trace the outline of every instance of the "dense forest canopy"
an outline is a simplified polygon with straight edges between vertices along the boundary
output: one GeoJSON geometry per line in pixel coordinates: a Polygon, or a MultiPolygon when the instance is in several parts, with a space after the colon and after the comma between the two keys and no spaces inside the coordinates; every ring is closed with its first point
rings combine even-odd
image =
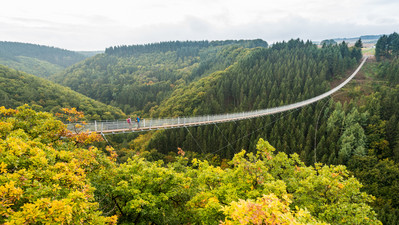
{"type": "Polygon", "coordinates": [[[40,59],[63,67],[67,67],[85,59],[85,56],[79,53],[63,49],[33,44],[13,42],[8,42],[0,41],[0,57],[5,58],[10,58],[19,56],[23,56],[40,59]]]}
{"type": "Polygon", "coordinates": [[[377,60],[385,59],[390,59],[397,58],[399,55],[399,34],[395,32],[389,35],[384,35],[379,38],[376,45],[375,55],[377,60]]]}
{"type": "Polygon", "coordinates": [[[344,74],[345,70],[354,66],[360,58],[352,55],[358,49],[350,49],[344,44],[337,46],[327,46],[319,50],[313,43],[297,40],[292,40],[286,43],[276,43],[270,49],[262,48],[254,49],[244,56],[238,59],[236,63],[222,71],[215,72],[183,88],[175,89],[169,98],[162,102],[159,108],[153,107],[151,116],[174,116],[201,115],[252,110],[269,108],[292,103],[313,97],[328,90],[329,86],[327,81],[344,74]]]}
{"type": "MultiPolygon", "coordinates": [[[[299,40],[292,40],[286,43],[278,43],[269,49],[256,49],[251,51],[227,69],[213,73],[185,87],[177,89],[158,107],[153,107],[151,112],[153,117],[182,116],[201,115],[245,111],[268,108],[292,103],[316,96],[330,89],[328,81],[335,78],[342,77],[347,69],[353,68],[357,63],[357,58],[351,55],[358,49],[350,49],[344,44],[319,48],[309,42],[305,43],[299,40]]],[[[153,136],[148,143],[147,149],[154,148],[164,154],[178,147],[185,149],[195,149],[199,152],[204,152],[208,153],[217,151],[223,157],[229,158],[242,149],[255,152],[254,142],[261,137],[266,137],[281,150],[292,153],[294,149],[300,154],[309,157],[311,163],[311,148],[308,143],[314,133],[313,128],[309,129],[302,124],[305,121],[312,123],[314,107],[307,107],[278,122],[278,126],[266,126],[276,121],[275,117],[260,118],[215,126],[211,125],[197,128],[189,128],[190,132],[186,130],[168,130],[153,136]],[[291,134],[280,138],[286,127],[284,124],[290,120],[291,134]],[[238,138],[248,135],[248,138],[238,138]],[[212,138],[217,136],[222,138],[212,138]]],[[[330,158],[330,153],[325,157],[330,158]]]]}
{"type": "Polygon", "coordinates": [[[94,120],[111,120],[121,118],[125,116],[123,112],[119,109],[114,107],[108,106],[102,103],[89,98],[72,90],[71,89],[41,78],[22,72],[17,71],[0,65],[0,105],[3,106],[13,108],[26,104],[30,105],[37,110],[41,110],[54,113],[60,112],[62,108],[75,108],[86,113],[87,119],[94,120]]]}
{"type": "Polygon", "coordinates": [[[41,77],[47,77],[56,73],[60,72],[67,67],[85,59],[87,57],[82,54],[75,52],[58,48],[26,43],[8,42],[0,41],[0,64],[41,77]]]}
{"type": "Polygon", "coordinates": [[[334,45],[338,43],[333,39],[327,39],[322,41],[319,43],[322,45],[334,45]]]}
{"type": "Polygon", "coordinates": [[[106,54],[122,56],[135,55],[146,53],[162,52],[175,51],[177,52],[178,57],[191,56],[198,55],[200,49],[219,46],[234,45],[239,45],[243,47],[249,48],[260,47],[268,47],[268,43],[266,41],[259,39],[253,40],[235,40],[213,41],[174,41],[155,43],[140,45],[135,45],[125,46],[127,45],[120,46],[110,47],[105,50],[106,54]]]}
{"type": "Polygon", "coordinates": [[[98,55],[68,69],[52,78],[55,81],[87,96],[108,104],[121,108],[126,114],[142,110],[148,113],[152,107],[157,106],[171,94],[174,90],[188,85],[201,77],[205,77],[215,71],[222,71],[236,62],[240,58],[251,50],[243,46],[255,47],[259,45],[267,46],[266,42],[258,40],[250,41],[226,41],[211,45],[212,42],[166,42],[162,43],[136,46],[116,47],[109,50],[104,54],[98,55]],[[130,54],[118,53],[118,51],[125,52],[125,50],[130,54]],[[207,47],[198,48],[205,43],[207,47]],[[132,54],[137,50],[141,54],[132,54]]]}
{"type": "Polygon", "coordinates": [[[52,224],[56,223],[73,224],[114,224],[118,222],[124,224],[241,224],[267,223],[286,224],[380,224],[373,209],[367,204],[373,200],[371,196],[360,190],[361,184],[354,177],[350,177],[344,166],[330,166],[319,164],[312,166],[305,166],[296,154],[275,153],[275,148],[262,139],[257,142],[257,154],[240,152],[223,167],[211,165],[207,160],[188,159],[183,150],[169,164],[164,164],[160,161],[152,162],[145,159],[140,155],[133,156],[128,162],[120,164],[116,163],[116,155],[112,148],[107,148],[108,156],[95,147],[88,147],[91,143],[87,141],[79,142],[73,140],[83,140],[84,135],[77,139],[61,138],[67,132],[61,122],[56,120],[48,113],[36,112],[24,106],[15,110],[0,107],[0,194],[5,197],[0,199],[0,222],[6,224],[52,224]]]}

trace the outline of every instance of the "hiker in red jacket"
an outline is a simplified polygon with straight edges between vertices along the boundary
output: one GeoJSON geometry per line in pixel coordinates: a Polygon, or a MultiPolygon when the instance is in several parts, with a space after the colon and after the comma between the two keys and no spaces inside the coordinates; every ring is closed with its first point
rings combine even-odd
{"type": "Polygon", "coordinates": [[[131,117],[130,117],[126,119],[128,120],[127,121],[129,129],[132,129],[131,121],[131,117]]]}

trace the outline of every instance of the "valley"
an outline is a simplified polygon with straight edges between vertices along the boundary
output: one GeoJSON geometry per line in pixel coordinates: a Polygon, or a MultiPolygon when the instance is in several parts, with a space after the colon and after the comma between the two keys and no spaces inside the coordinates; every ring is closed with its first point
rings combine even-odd
{"type": "Polygon", "coordinates": [[[0,166],[1,193],[7,198],[1,199],[1,224],[16,220],[42,222],[65,218],[73,223],[80,219],[98,224],[190,224],[230,224],[252,211],[251,205],[260,208],[272,201],[276,223],[300,224],[396,224],[399,220],[399,166],[399,85],[398,34],[376,36],[376,47],[366,49],[360,38],[354,45],[343,42],[319,45],[298,39],[270,44],[262,40],[190,41],[176,41],[139,45],[109,47],[102,53],[84,56],[78,53],[45,47],[1,42],[0,47],[14,48],[6,58],[0,50],[0,166]],[[114,131],[105,136],[85,132],[84,127],[118,120],[123,127],[120,133],[114,131]],[[149,132],[136,132],[125,121],[128,116],[141,118],[140,128],[149,132]],[[347,78],[359,66],[359,74],[327,96],[322,95],[347,78]],[[234,119],[221,123],[214,122],[224,117],[209,119],[208,115],[235,115],[234,119]],[[79,133],[69,132],[63,124],[77,121],[79,133]],[[182,127],[174,129],[151,129],[151,121],[160,121],[159,126],[182,127]],[[56,209],[58,203],[63,208],[73,207],[68,212],[71,217],[56,209]],[[195,126],[189,126],[185,118],[197,118],[195,126]],[[272,115],[266,109],[285,109],[272,115]],[[38,210],[34,217],[29,217],[34,207],[38,210]],[[299,102],[304,104],[297,108],[290,107],[299,102]],[[255,116],[250,112],[261,112],[262,116],[255,116]],[[367,62],[361,59],[369,55],[367,62]],[[55,212],[54,217],[45,214],[55,212]],[[197,123],[208,123],[202,127],[197,123]]]}

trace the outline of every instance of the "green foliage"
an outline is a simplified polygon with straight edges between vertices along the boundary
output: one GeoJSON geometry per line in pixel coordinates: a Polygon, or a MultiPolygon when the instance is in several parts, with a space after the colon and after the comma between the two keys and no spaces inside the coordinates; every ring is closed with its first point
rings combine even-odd
{"type": "MultiPolygon", "coordinates": [[[[399,217],[396,195],[398,191],[396,181],[399,158],[399,90],[396,86],[398,64],[397,59],[376,64],[373,71],[368,71],[366,80],[358,82],[363,86],[350,86],[334,97],[337,104],[332,100],[325,100],[297,111],[272,117],[268,117],[226,124],[205,126],[196,128],[169,130],[144,136],[130,143],[132,148],[142,152],[147,161],[128,149],[118,149],[123,155],[125,163],[120,166],[104,158],[97,158],[98,164],[87,164],[94,168],[105,168],[86,173],[91,185],[96,188],[94,195],[105,215],[118,215],[123,223],[148,223],[175,224],[192,223],[214,224],[222,221],[230,223],[247,217],[239,212],[254,212],[252,206],[263,207],[269,203],[277,210],[268,215],[285,215],[293,221],[300,223],[366,224],[378,223],[369,205],[375,206],[379,219],[385,224],[396,224],[399,217]],[[345,163],[351,172],[340,166],[323,166],[307,167],[316,161],[328,164],[345,163]],[[184,156],[175,157],[176,153],[168,153],[178,148],[202,153],[188,153],[184,156]],[[369,85],[369,80],[381,78],[389,81],[390,87],[379,81],[369,85]],[[261,137],[267,137],[271,144],[260,141],[256,152],[256,141],[261,137]],[[376,195],[376,202],[371,202],[372,198],[361,190],[376,195]],[[271,145],[286,153],[275,153],[271,145]],[[219,153],[218,157],[212,158],[210,153],[219,153]],[[192,160],[201,156],[205,160],[192,160]],[[238,152],[243,148],[249,152],[238,152]],[[162,158],[164,162],[153,162],[162,158]],[[354,100],[348,101],[347,96],[354,100]]],[[[362,55],[358,47],[348,48],[346,43],[325,46],[320,49],[308,42],[292,40],[288,42],[277,43],[268,49],[263,48],[249,49],[238,46],[184,47],[159,50],[154,50],[156,45],[129,53],[122,57],[119,53],[98,55],[67,70],[64,77],[56,77],[59,81],[99,100],[121,107],[125,112],[140,111],[141,115],[166,116],[180,116],[242,111],[278,106],[311,97],[330,89],[327,81],[342,76],[355,65],[362,55]]],[[[35,93],[34,89],[21,88],[23,95],[16,91],[25,84],[9,85],[30,76],[6,72],[13,75],[13,79],[4,79],[5,86],[0,89],[0,102],[4,100],[4,105],[19,101],[16,106],[35,93]]],[[[60,135],[46,136],[40,131],[49,125],[42,120],[30,130],[30,122],[19,126],[45,143],[55,142],[60,135]]],[[[15,183],[7,183],[4,188],[10,202],[2,202],[6,206],[21,198],[20,187],[15,183]]],[[[6,137],[14,127],[9,123],[1,123],[0,137],[6,137]]],[[[92,119],[106,114],[86,107],[78,110],[87,112],[92,119]]],[[[67,200],[51,203],[44,199],[35,203],[39,207],[46,205],[68,204],[67,200]]],[[[59,103],[50,98],[42,101],[55,107],[46,109],[55,112],[59,103]]],[[[119,135],[109,139],[121,141],[124,147],[129,148],[129,142],[119,135]]],[[[30,102],[34,108],[43,109],[39,103],[41,99],[30,102]]],[[[53,89],[45,87],[51,91],[41,95],[48,96],[61,87],[53,89]]],[[[36,82],[31,79],[27,82],[39,86],[45,81],[36,82]]],[[[71,103],[61,105],[65,107],[77,107],[71,103]]],[[[31,211],[27,210],[21,217],[26,217],[31,211]]],[[[87,159],[93,153],[87,151],[87,159]]],[[[67,199],[79,199],[68,195],[67,199]]],[[[115,155],[110,149],[108,154],[115,155]]],[[[23,118],[30,118],[30,113],[23,118]]]]}
{"type": "Polygon", "coordinates": [[[151,163],[139,158],[136,156],[126,163],[119,166],[113,171],[102,171],[103,179],[107,182],[98,185],[107,185],[107,188],[103,187],[100,189],[106,192],[98,194],[105,194],[110,197],[108,205],[103,207],[110,210],[115,206],[119,211],[122,222],[131,222],[135,224],[141,224],[151,222],[158,224],[180,224],[190,219],[185,213],[185,209],[182,203],[186,201],[189,196],[187,185],[189,184],[189,178],[185,177],[183,173],[178,173],[171,168],[164,167],[158,162],[151,163]]]}
{"type": "Polygon", "coordinates": [[[97,196],[106,196],[100,205],[106,212],[114,208],[118,209],[118,214],[122,223],[146,224],[150,223],[165,224],[217,224],[222,220],[226,224],[233,224],[247,218],[247,224],[252,224],[256,221],[271,221],[289,224],[325,223],[338,224],[380,224],[368,203],[372,201],[372,197],[360,191],[361,185],[355,178],[349,176],[344,166],[325,166],[318,164],[314,167],[305,166],[296,154],[289,156],[282,152],[275,154],[274,149],[269,143],[260,139],[257,145],[259,149],[257,154],[240,152],[229,162],[230,166],[226,169],[210,165],[208,161],[194,159],[189,162],[182,151],[175,161],[166,165],[160,162],[149,162],[137,155],[127,162],[111,170],[102,171],[96,179],[97,196]],[[248,214],[253,212],[252,217],[248,214]]]}
{"type": "Polygon", "coordinates": [[[363,48],[363,44],[361,38],[359,38],[358,41],[356,41],[354,46],[357,48],[363,48]]]}
{"type": "MultiPolygon", "coordinates": [[[[269,141],[281,151],[288,153],[297,152],[308,166],[316,161],[328,164],[336,164],[343,163],[349,166],[354,175],[365,185],[362,189],[367,191],[372,190],[378,202],[372,204],[378,212],[378,217],[385,224],[396,224],[399,210],[394,203],[397,192],[395,182],[388,181],[382,177],[394,177],[390,181],[396,181],[394,168],[399,161],[399,134],[398,130],[399,102],[398,88],[395,81],[397,73],[398,64],[396,59],[379,63],[369,63],[373,70],[365,70],[367,78],[349,86],[333,98],[337,101],[343,102],[335,104],[332,100],[319,102],[312,107],[308,107],[286,115],[282,115],[271,118],[261,118],[250,121],[241,121],[236,124],[220,124],[217,129],[213,126],[208,126],[197,128],[189,128],[191,134],[184,130],[174,130],[162,132],[154,137],[149,143],[147,149],[158,149],[166,155],[170,150],[178,147],[208,153],[216,152],[223,158],[231,158],[241,147],[253,152],[255,147],[253,142],[260,137],[267,137],[269,141]],[[366,167],[362,166],[358,171],[351,166],[355,159],[369,162],[366,167]],[[352,101],[348,101],[347,94],[356,89],[357,95],[351,95],[352,101]],[[378,78],[389,79],[388,87],[378,78]],[[366,161],[370,156],[375,160],[366,161]],[[391,163],[383,163],[388,159],[391,163]],[[378,171],[373,175],[369,175],[374,171],[378,171]]],[[[255,52],[266,52],[270,50],[259,49],[251,51],[236,64],[222,72],[217,72],[206,78],[198,80],[198,85],[194,84],[180,92],[176,92],[175,98],[169,102],[168,107],[164,104],[159,107],[166,115],[169,110],[179,112],[175,108],[185,105],[190,106],[192,111],[199,114],[210,107],[204,101],[212,100],[211,89],[222,93],[226,90],[235,90],[228,85],[215,86],[219,80],[235,77],[230,75],[246,59],[250,62],[255,62],[257,58],[255,52]],[[188,99],[197,99],[195,105],[188,99]]],[[[335,52],[352,57],[356,48],[347,49],[342,43],[339,47],[328,46],[324,48],[328,56],[328,62],[333,62],[336,58],[330,53],[335,52]]],[[[334,63],[328,63],[324,71],[343,71],[344,65],[350,65],[349,61],[342,60],[334,63]]],[[[325,216],[338,221],[343,218],[336,218],[332,216],[341,212],[349,213],[356,210],[349,207],[341,208],[337,207],[325,216]]],[[[248,81],[255,80],[248,89],[255,89],[263,77],[250,76],[244,72],[240,77],[247,77],[248,81]]],[[[231,103],[219,101],[216,105],[223,105],[223,109],[215,107],[215,110],[240,111],[246,110],[231,106],[230,110],[225,110],[231,103]]],[[[274,46],[275,50],[284,51],[284,49],[295,51],[294,45],[286,43],[274,46]]],[[[245,84],[246,80],[239,80],[238,90],[245,84]]],[[[258,64],[252,63],[248,67],[256,68],[258,64]]],[[[260,201],[261,196],[257,198],[252,198],[253,202],[260,201]]],[[[289,60],[277,68],[289,64],[289,60]]],[[[244,97],[250,93],[242,91],[244,97]]],[[[260,85],[267,87],[270,82],[260,85]]],[[[255,102],[264,100],[264,96],[255,102]]],[[[262,90],[255,93],[262,95],[262,90]]]]}
{"type": "Polygon", "coordinates": [[[17,70],[26,72],[27,73],[42,77],[48,77],[53,74],[61,72],[64,68],[64,67],[41,60],[34,58],[23,56],[15,56],[15,57],[11,59],[3,58],[0,57],[0,64],[17,70]]]}
{"type": "Polygon", "coordinates": [[[380,68],[378,76],[381,78],[386,80],[389,81],[390,85],[394,87],[395,86],[399,84],[399,57],[395,58],[392,61],[388,62],[382,62],[379,66],[380,68]]]}
{"type": "Polygon", "coordinates": [[[380,220],[385,224],[398,224],[398,206],[393,202],[397,202],[396,197],[398,191],[396,181],[397,171],[393,168],[398,167],[397,148],[398,150],[398,123],[397,119],[399,115],[398,107],[399,101],[398,89],[391,82],[387,83],[377,78],[388,78],[384,75],[389,67],[393,72],[398,66],[395,60],[377,63],[370,63],[367,75],[371,82],[365,82],[350,88],[356,88],[362,93],[366,93],[366,95],[361,94],[356,96],[352,96],[353,100],[356,104],[351,103],[343,105],[339,103],[330,109],[331,113],[327,121],[327,129],[325,133],[319,134],[318,142],[324,140],[323,145],[317,148],[317,158],[325,163],[343,163],[347,165],[349,169],[364,185],[363,190],[376,196],[376,201],[372,204],[377,212],[380,220]],[[372,82],[371,78],[377,81],[378,82],[372,82]]]}
{"type": "Polygon", "coordinates": [[[60,72],[65,68],[85,59],[85,56],[76,52],[66,50],[52,47],[32,44],[0,41],[0,64],[41,77],[48,77],[56,73],[60,72]]]}
{"type": "MultiPolygon", "coordinates": [[[[241,56],[245,54],[249,50],[237,45],[227,45],[225,46],[211,46],[207,48],[202,48],[198,50],[198,54],[182,56],[178,50],[172,48],[170,51],[158,50],[145,51],[140,54],[104,54],[98,55],[68,69],[62,74],[55,75],[52,79],[59,83],[87,96],[107,104],[111,104],[120,108],[126,113],[130,113],[141,110],[140,114],[146,114],[148,115],[160,105],[162,101],[168,98],[173,91],[188,85],[197,79],[202,76],[206,76],[215,71],[223,70],[233,64],[241,56]]],[[[121,47],[120,52],[125,48],[121,47]]]]}
{"type": "Polygon", "coordinates": [[[379,38],[376,44],[375,54],[377,61],[379,61],[383,59],[391,59],[399,56],[399,34],[395,32],[389,35],[384,35],[379,38]]]}
{"type": "Polygon", "coordinates": [[[328,39],[321,41],[321,43],[320,44],[325,47],[325,46],[330,45],[335,45],[338,43],[333,39],[328,39]]]}
{"type": "Polygon", "coordinates": [[[69,66],[83,60],[85,56],[76,52],[66,50],[58,48],[39,45],[24,43],[12,42],[8,42],[0,41],[0,57],[12,59],[14,57],[20,56],[24,56],[41,60],[49,62],[49,63],[65,67],[69,66]]]}
{"type": "Polygon", "coordinates": [[[83,148],[76,147],[73,141],[59,138],[66,132],[63,124],[55,119],[48,113],[38,113],[26,107],[20,107],[16,110],[0,107],[0,194],[7,197],[1,199],[0,216],[1,221],[7,224],[30,223],[55,223],[76,224],[91,223],[96,224],[115,223],[118,216],[121,224],[188,224],[218,224],[221,220],[228,225],[242,220],[234,215],[245,216],[242,212],[260,212],[251,218],[243,217],[250,223],[257,221],[270,221],[289,224],[326,224],[380,224],[368,203],[372,202],[372,196],[360,191],[361,185],[354,177],[350,177],[344,166],[329,166],[318,164],[313,167],[304,165],[297,154],[288,155],[282,152],[276,154],[273,146],[261,139],[257,144],[258,152],[254,154],[243,151],[235,155],[227,167],[213,166],[207,160],[187,159],[182,148],[174,161],[166,164],[160,161],[150,162],[137,155],[120,165],[115,163],[115,153],[111,148],[107,148],[109,158],[95,147],[83,148]],[[101,217],[99,209],[105,214],[113,217],[101,217]]]}
{"type": "Polygon", "coordinates": [[[111,47],[106,49],[105,52],[106,54],[122,56],[143,54],[147,53],[176,51],[179,58],[180,57],[193,56],[197,56],[200,49],[218,46],[235,45],[243,46],[247,48],[264,47],[268,47],[268,43],[260,39],[256,39],[254,40],[236,40],[214,41],[176,41],[164,42],[156,43],[141,45],[119,46],[111,47]]]}
{"type": "Polygon", "coordinates": [[[251,199],[246,201],[242,200],[238,202],[232,202],[229,206],[222,208],[227,217],[221,224],[225,225],[242,224],[284,224],[288,225],[295,224],[328,224],[318,222],[305,210],[300,210],[296,213],[292,213],[289,207],[290,200],[288,196],[284,196],[284,199],[279,199],[273,194],[265,195],[261,198],[258,198],[254,203],[251,199]]]}
{"type": "MultiPolygon", "coordinates": [[[[351,57],[351,51],[346,44],[331,46],[320,49],[311,43],[298,40],[292,40],[286,43],[275,43],[271,49],[260,48],[252,50],[239,58],[238,62],[222,71],[215,72],[188,85],[174,90],[170,97],[163,101],[160,106],[151,112],[152,117],[156,117],[200,115],[248,111],[258,109],[270,108],[303,100],[325,92],[330,89],[326,80],[344,75],[347,69],[355,65],[356,59],[351,57]]],[[[309,146],[309,152],[313,143],[314,131],[307,129],[303,123],[314,124],[314,114],[320,113],[321,103],[317,112],[314,107],[308,107],[292,114],[283,120],[276,118],[261,118],[237,122],[237,124],[224,124],[218,125],[219,129],[212,125],[199,128],[190,128],[191,136],[186,130],[171,130],[153,137],[146,149],[156,149],[165,155],[172,149],[182,148],[205,153],[219,152],[222,158],[231,158],[233,154],[238,152],[243,148],[254,153],[256,139],[260,137],[267,137],[277,147],[281,150],[289,153],[305,151],[305,146],[309,146]],[[287,130],[287,126],[295,135],[281,135],[287,130]],[[237,139],[250,135],[250,139],[237,139]]],[[[311,161],[303,159],[308,163],[311,161]]]]}
{"type": "Polygon", "coordinates": [[[85,113],[87,119],[117,119],[125,116],[119,109],[118,109],[93,100],[87,97],[73,91],[68,88],[53,83],[45,79],[36,77],[32,75],[10,69],[0,65],[0,105],[3,106],[13,108],[26,104],[30,105],[36,109],[54,113],[61,112],[62,107],[70,108],[74,107],[85,113]],[[105,118],[108,112],[109,116],[105,118]]]}
{"type": "Polygon", "coordinates": [[[0,197],[0,223],[5,224],[84,224],[88,223],[97,224],[115,224],[117,217],[103,217],[98,209],[98,203],[94,202],[93,188],[87,178],[87,174],[97,171],[93,168],[101,160],[108,160],[95,148],[83,149],[74,147],[67,142],[60,139],[65,131],[65,127],[60,121],[56,120],[48,113],[36,112],[24,106],[14,110],[0,107],[0,197]]]}
{"type": "Polygon", "coordinates": [[[362,182],[364,186],[363,190],[377,197],[375,202],[372,204],[381,219],[386,224],[395,224],[399,215],[398,206],[399,199],[397,194],[399,190],[399,186],[397,181],[399,177],[399,169],[398,165],[394,163],[394,161],[388,159],[382,160],[378,160],[378,158],[374,156],[368,156],[366,157],[354,157],[349,163],[349,169],[351,169],[362,182]]]}

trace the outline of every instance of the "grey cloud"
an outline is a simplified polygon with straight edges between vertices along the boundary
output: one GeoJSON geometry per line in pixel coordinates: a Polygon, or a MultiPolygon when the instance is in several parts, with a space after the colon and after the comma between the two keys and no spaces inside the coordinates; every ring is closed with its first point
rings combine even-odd
{"type": "Polygon", "coordinates": [[[352,23],[316,21],[312,21],[302,17],[296,16],[289,16],[277,23],[267,22],[260,22],[228,27],[219,27],[206,22],[197,18],[191,18],[179,24],[167,24],[147,27],[136,30],[126,36],[124,42],[126,44],[155,42],[173,40],[211,40],[234,39],[248,39],[261,38],[269,42],[273,42],[291,39],[292,38],[300,38],[306,40],[321,40],[329,38],[344,37],[354,37],[369,34],[374,34],[391,33],[395,31],[395,28],[399,27],[399,23],[382,25],[361,25],[352,23]]]}
{"type": "MultiPolygon", "coordinates": [[[[388,34],[398,30],[399,26],[399,21],[392,21],[389,23],[382,21],[383,24],[369,25],[361,25],[349,22],[338,22],[314,21],[298,16],[288,16],[276,23],[263,21],[233,26],[216,25],[202,19],[190,16],[178,23],[168,23],[141,27],[139,28],[130,28],[116,25],[112,20],[106,17],[86,17],[88,23],[83,25],[71,24],[62,24],[53,22],[38,20],[32,24],[41,24],[44,26],[34,26],[24,23],[0,22],[0,40],[28,42],[64,48],[72,50],[102,50],[106,47],[125,44],[139,44],[164,41],[177,40],[214,40],[237,39],[250,39],[261,38],[271,43],[278,41],[286,40],[298,38],[306,40],[319,40],[342,37],[355,37],[368,34],[388,34]]],[[[15,20],[23,21],[25,20],[16,18],[15,20]]]]}

